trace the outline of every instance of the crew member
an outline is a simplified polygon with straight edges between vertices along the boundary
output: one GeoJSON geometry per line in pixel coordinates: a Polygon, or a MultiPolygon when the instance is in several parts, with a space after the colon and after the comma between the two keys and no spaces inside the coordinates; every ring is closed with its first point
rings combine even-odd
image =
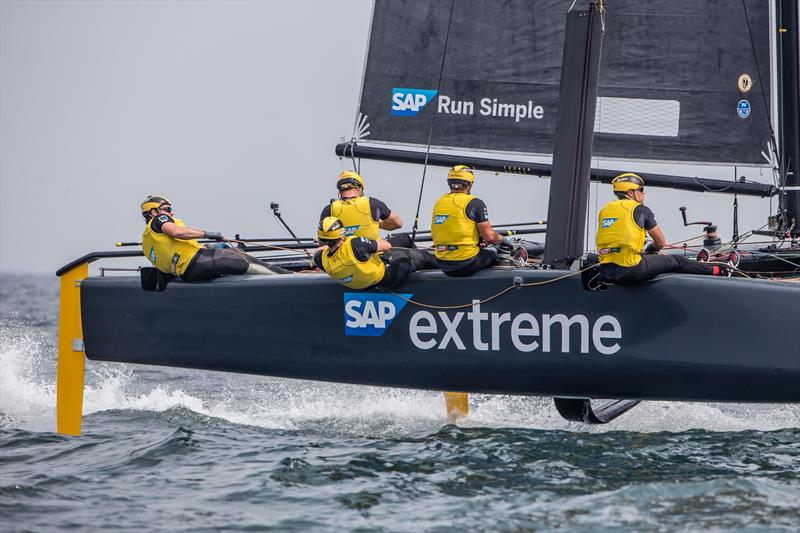
{"type": "Polygon", "coordinates": [[[474,174],[467,166],[458,165],[448,171],[447,182],[451,192],[440,197],[434,207],[431,225],[436,258],[439,266],[448,276],[466,276],[493,265],[497,257],[496,250],[482,247],[481,243],[495,244],[506,250],[510,250],[514,247],[502,236],[493,229],[489,220],[487,207],[483,201],[470,194],[474,181],[474,174]]]}
{"type": "Polygon", "coordinates": [[[635,284],[649,280],[660,274],[669,272],[711,275],[727,275],[729,271],[725,265],[714,265],[693,261],[682,255],[660,255],[656,253],[666,245],[665,236],[657,224],[652,211],[643,204],[645,196],[643,179],[635,173],[623,173],[612,180],[613,190],[618,199],[605,205],[599,214],[596,243],[599,257],[601,278],[607,281],[620,284],[635,284]],[[646,233],[654,240],[645,251],[647,255],[642,255],[646,233]]]}
{"type": "Polygon", "coordinates": [[[364,236],[345,236],[345,224],[337,217],[325,217],[319,224],[317,234],[319,241],[323,247],[314,254],[314,263],[344,287],[356,289],[364,289],[375,286],[386,288],[393,288],[403,283],[411,272],[426,268],[436,268],[436,263],[432,254],[418,249],[393,248],[389,241],[380,239],[375,240],[364,236]]]}
{"type": "Polygon", "coordinates": [[[222,241],[226,240],[221,233],[194,229],[186,226],[182,220],[174,217],[170,201],[161,196],[149,196],[141,205],[141,211],[146,223],[142,238],[143,253],[157,269],[163,273],[175,275],[186,281],[197,281],[210,279],[225,275],[290,273],[286,269],[272,266],[235,249],[218,245],[204,246],[196,240],[201,238],[222,241]]]}
{"type": "MultiPolygon", "coordinates": [[[[359,174],[353,171],[344,171],[339,176],[337,182],[339,200],[332,200],[330,204],[325,206],[320,215],[320,221],[329,216],[333,216],[339,218],[345,226],[345,236],[364,236],[376,241],[380,238],[379,229],[390,231],[402,228],[403,222],[399,215],[391,210],[385,203],[378,199],[364,195],[364,180],[359,174]]],[[[403,233],[392,237],[389,241],[396,246],[411,246],[410,237],[403,233]]]]}

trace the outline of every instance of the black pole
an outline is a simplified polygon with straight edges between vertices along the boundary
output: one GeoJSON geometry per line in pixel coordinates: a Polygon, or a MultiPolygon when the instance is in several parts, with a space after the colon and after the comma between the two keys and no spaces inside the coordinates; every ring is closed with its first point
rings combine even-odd
{"type": "MultiPolygon", "coordinates": [[[[301,241],[288,225],[283,219],[279,210],[279,204],[274,202],[270,203],[270,209],[272,210],[273,214],[285,228],[290,234],[298,244],[303,244],[301,241]]],[[[310,254],[306,249],[305,251],[306,255],[311,258],[310,254]]]]}
{"type": "MultiPolygon", "coordinates": [[[[769,197],[774,195],[777,190],[773,185],[751,182],[734,182],[727,180],[638,172],[645,180],[648,187],[658,187],[697,192],[715,192],[729,194],[739,194],[747,196],[769,197]]],[[[547,177],[552,175],[552,166],[548,164],[513,160],[507,160],[437,153],[429,153],[428,166],[451,167],[458,164],[464,164],[475,170],[493,172],[547,177]]],[[[336,155],[349,158],[377,160],[413,164],[424,164],[426,152],[387,148],[376,146],[364,146],[351,143],[342,143],[335,146],[336,155]]],[[[591,180],[608,184],[615,176],[630,170],[592,169],[591,180]]]]}
{"type": "Polygon", "coordinates": [[[779,0],[776,4],[777,25],[778,81],[779,131],[780,156],[779,167],[781,191],[780,196],[780,204],[782,213],[781,228],[782,232],[791,231],[793,237],[800,237],[800,180],[800,124],[798,123],[800,115],[800,60],[798,59],[800,43],[798,36],[800,26],[797,0],[779,0]]]}
{"type": "Polygon", "coordinates": [[[543,261],[552,268],[566,269],[583,254],[585,247],[584,235],[587,214],[591,168],[591,156],[603,31],[601,8],[595,1],[568,11],[561,75],[551,184],[547,217],[549,221],[543,261]]]}

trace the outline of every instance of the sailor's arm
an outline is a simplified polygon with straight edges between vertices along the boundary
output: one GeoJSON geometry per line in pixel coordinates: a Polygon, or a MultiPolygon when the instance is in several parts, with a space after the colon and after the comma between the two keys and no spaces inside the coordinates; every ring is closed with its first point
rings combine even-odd
{"type": "Polygon", "coordinates": [[[396,212],[392,211],[389,216],[379,222],[379,228],[389,231],[398,229],[403,226],[403,222],[400,216],[396,212]]]}
{"type": "Polygon", "coordinates": [[[369,197],[370,208],[373,219],[378,221],[379,228],[385,230],[390,231],[398,229],[404,225],[400,215],[388,208],[386,204],[377,198],[369,197]]]}
{"type": "Polygon", "coordinates": [[[653,241],[651,246],[653,250],[657,251],[662,249],[667,243],[664,235],[658,224],[651,229],[647,230],[648,234],[652,239],[653,241]]]}
{"type": "Polygon", "coordinates": [[[208,238],[218,240],[224,240],[224,237],[220,234],[216,232],[210,232],[199,230],[184,226],[178,226],[177,224],[170,222],[165,222],[161,227],[161,231],[165,234],[171,237],[184,240],[208,238]]]}
{"type": "Polygon", "coordinates": [[[379,239],[375,242],[377,242],[377,251],[378,253],[387,251],[388,250],[392,248],[392,246],[389,242],[389,241],[381,239],[379,239]]]}
{"type": "Polygon", "coordinates": [[[477,227],[481,238],[486,242],[492,244],[498,244],[504,241],[504,237],[502,236],[492,228],[491,224],[488,220],[484,222],[478,222],[477,227]]]}

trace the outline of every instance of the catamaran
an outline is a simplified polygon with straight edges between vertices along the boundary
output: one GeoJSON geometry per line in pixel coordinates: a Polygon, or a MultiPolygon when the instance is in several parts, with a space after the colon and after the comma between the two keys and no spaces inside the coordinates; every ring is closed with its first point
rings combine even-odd
{"type": "MultiPolygon", "coordinates": [[[[120,275],[88,275],[89,262],[141,255],[139,249],[90,253],[62,267],[58,373],[58,430],[71,435],[80,433],[85,360],[160,365],[313,380],[446,391],[550,396],[564,418],[590,423],[606,423],[644,400],[800,403],[800,353],[795,332],[800,325],[800,155],[798,57],[798,8],[796,0],[722,2],[685,0],[644,4],[629,0],[598,2],[457,2],[453,0],[375,1],[355,133],[334,150],[357,168],[363,158],[431,166],[468,165],[475,170],[549,177],[551,185],[544,250],[531,245],[527,263],[488,269],[468,278],[450,278],[438,271],[418,271],[398,290],[347,291],[323,274],[225,277],[203,283],[168,282],[148,267],[120,275]],[[718,254],[739,251],[738,277],[663,275],[640,287],[600,284],[586,241],[590,181],[608,182],[625,168],[591,168],[592,154],[608,159],[702,165],[759,166],[774,174],[774,184],[640,171],[648,187],[666,187],[699,193],[777,199],[777,209],[762,228],[740,232],[735,222],[732,241],[721,243],[715,223],[703,220],[703,246],[718,254]],[[540,155],[552,156],[552,164],[534,161],[540,155]],[[157,318],[171,316],[168,326],[157,318]]],[[[239,239],[243,250],[253,252],[284,251],[266,258],[296,271],[308,265],[284,252],[314,247],[312,240],[239,239]]],[[[507,229],[518,237],[544,230],[523,223],[507,229]]],[[[691,255],[699,249],[686,243],[672,252],[691,255]]],[[[427,233],[414,227],[415,240],[423,244],[427,233]]]]}

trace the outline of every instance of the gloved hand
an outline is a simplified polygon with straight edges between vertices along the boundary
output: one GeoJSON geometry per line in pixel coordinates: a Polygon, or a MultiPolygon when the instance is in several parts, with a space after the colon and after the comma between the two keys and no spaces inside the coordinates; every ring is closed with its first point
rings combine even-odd
{"type": "Polygon", "coordinates": [[[218,232],[204,231],[204,238],[207,239],[219,241],[223,240],[224,238],[222,234],[218,232]]]}
{"type": "Polygon", "coordinates": [[[654,244],[651,242],[644,248],[643,253],[647,255],[652,254],[658,254],[658,250],[655,249],[654,244]]]}
{"type": "Polygon", "coordinates": [[[514,245],[513,244],[507,237],[503,237],[500,243],[498,243],[498,249],[509,252],[513,250],[514,249],[514,245]]]}

